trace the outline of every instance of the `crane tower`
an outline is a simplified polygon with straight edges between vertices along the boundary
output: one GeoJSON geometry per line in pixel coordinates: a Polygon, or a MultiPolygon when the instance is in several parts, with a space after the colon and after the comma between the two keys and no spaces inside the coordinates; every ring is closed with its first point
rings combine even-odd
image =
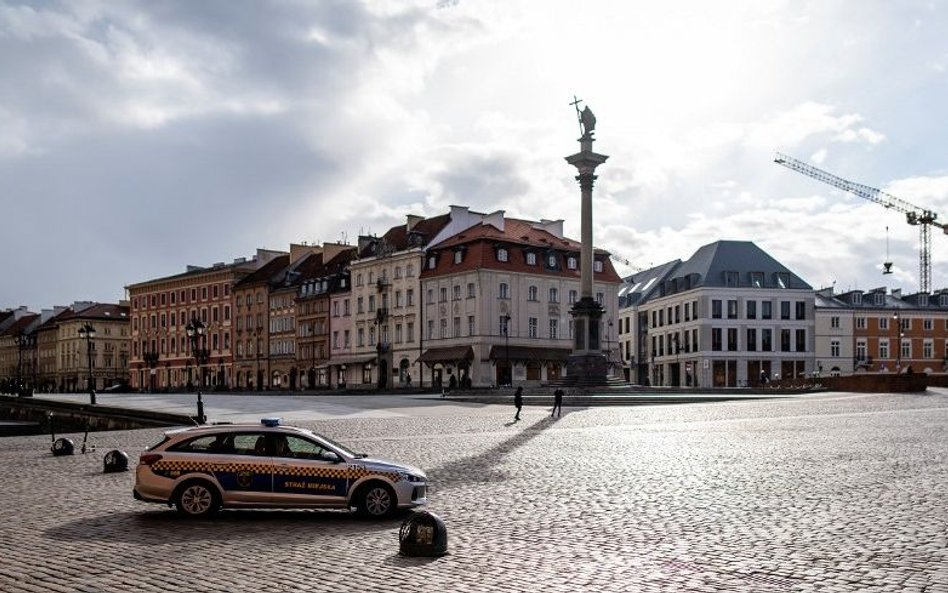
{"type": "Polygon", "coordinates": [[[937,221],[938,215],[931,210],[921,208],[876,188],[850,181],[782,153],[776,153],[774,161],[787,168],[862,198],[879,204],[885,207],[905,214],[907,223],[911,225],[920,227],[919,257],[920,261],[919,270],[920,292],[931,293],[931,240],[930,227],[934,226],[940,228],[948,235],[948,225],[937,221]]]}

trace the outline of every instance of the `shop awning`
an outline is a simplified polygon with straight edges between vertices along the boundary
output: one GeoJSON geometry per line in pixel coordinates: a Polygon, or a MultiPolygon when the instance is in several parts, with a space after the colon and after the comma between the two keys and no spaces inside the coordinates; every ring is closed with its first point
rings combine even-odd
{"type": "Polygon", "coordinates": [[[512,361],[523,362],[556,362],[563,363],[567,362],[571,353],[571,349],[561,348],[527,347],[528,346],[509,346],[509,355],[507,346],[501,345],[493,345],[490,350],[489,359],[496,361],[503,361],[508,359],[512,361]]]}
{"type": "Polygon", "coordinates": [[[333,366],[338,366],[343,364],[350,365],[357,365],[377,361],[377,355],[373,354],[363,354],[361,355],[355,355],[334,357],[330,360],[329,364],[333,366]]]}
{"type": "Polygon", "coordinates": [[[441,362],[442,363],[450,362],[455,363],[463,360],[472,361],[474,357],[473,348],[469,346],[459,346],[435,348],[429,348],[418,358],[416,362],[422,362],[432,364],[441,362]]]}

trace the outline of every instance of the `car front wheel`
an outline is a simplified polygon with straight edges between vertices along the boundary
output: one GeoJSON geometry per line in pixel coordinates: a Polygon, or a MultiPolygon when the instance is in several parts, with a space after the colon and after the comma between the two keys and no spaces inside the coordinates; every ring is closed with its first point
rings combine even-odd
{"type": "Polygon", "coordinates": [[[216,512],[220,505],[219,496],[213,486],[203,481],[195,481],[186,483],[180,487],[175,498],[175,506],[181,514],[192,517],[206,517],[216,512]]]}
{"type": "Polygon", "coordinates": [[[357,510],[362,515],[374,518],[382,518],[393,514],[397,506],[394,492],[387,485],[380,483],[371,483],[363,488],[357,501],[357,510]]]}

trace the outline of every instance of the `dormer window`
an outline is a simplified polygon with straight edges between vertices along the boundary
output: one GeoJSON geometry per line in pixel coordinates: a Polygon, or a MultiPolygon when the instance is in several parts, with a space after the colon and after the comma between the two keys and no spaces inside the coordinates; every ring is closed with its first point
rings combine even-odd
{"type": "Polygon", "coordinates": [[[551,254],[547,257],[547,261],[548,267],[552,268],[556,268],[557,266],[557,259],[555,254],[551,254]]]}
{"type": "Polygon", "coordinates": [[[790,281],[789,274],[785,272],[777,272],[776,275],[777,287],[783,289],[789,288],[790,281]]]}
{"type": "Polygon", "coordinates": [[[602,272],[603,270],[603,264],[601,260],[594,260],[593,266],[594,272],[602,272]]]}
{"type": "Polygon", "coordinates": [[[939,306],[944,307],[948,306],[948,294],[941,294],[943,295],[939,295],[939,306]]]}
{"type": "Polygon", "coordinates": [[[737,287],[739,283],[739,273],[736,271],[724,271],[725,287],[737,287]]]}
{"type": "Polygon", "coordinates": [[[764,282],[764,272],[750,272],[750,283],[753,288],[763,288],[764,282]]]}
{"type": "Polygon", "coordinates": [[[852,294],[852,303],[855,305],[861,305],[862,303],[862,293],[857,292],[852,294]]]}
{"type": "Polygon", "coordinates": [[[454,264],[459,264],[462,262],[463,258],[463,251],[459,250],[458,250],[454,252],[454,264]]]}
{"type": "Polygon", "coordinates": [[[536,254],[529,251],[526,255],[526,263],[529,265],[536,265],[536,254]]]}
{"type": "Polygon", "coordinates": [[[880,306],[884,305],[884,294],[880,292],[874,294],[874,303],[876,306],[880,306]]]}
{"type": "Polygon", "coordinates": [[[428,269],[434,269],[436,266],[436,257],[432,255],[433,256],[429,256],[428,261],[428,269]]]}
{"type": "Polygon", "coordinates": [[[577,267],[577,260],[575,257],[571,256],[567,258],[567,265],[568,269],[575,270],[577,267]]]}
{"type": "Polygon", "coordinates": [[[497,251],[497,260],[501,262],[507,262],[509,258],[508,252],[506,248],[499,248],[497,251]]]}

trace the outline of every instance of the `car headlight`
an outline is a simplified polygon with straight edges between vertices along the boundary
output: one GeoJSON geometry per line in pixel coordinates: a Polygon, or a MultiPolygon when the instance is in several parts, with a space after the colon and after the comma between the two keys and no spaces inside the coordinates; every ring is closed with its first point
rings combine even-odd
{"type": "Polygon", "coordinates": [[[414,482],[424,482],[425,478],[406,472],[401,471],[397,473],[400,480],[414,482]]]}

